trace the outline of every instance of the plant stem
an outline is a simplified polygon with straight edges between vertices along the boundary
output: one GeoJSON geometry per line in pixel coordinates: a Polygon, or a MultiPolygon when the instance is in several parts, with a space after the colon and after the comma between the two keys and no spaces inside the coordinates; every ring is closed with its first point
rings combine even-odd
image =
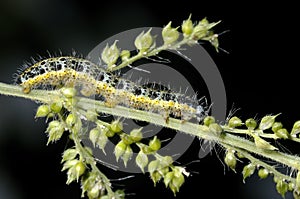
{"type": "MultiPolygon", "coordinates": [[[[106,107],[103,102],[91,99],[78,97],[77,109],[78,108],[85,110],[95,110],[98,112],[104,113],[126,118],[149,122],[155,124],[183,132],[189,135],[196,136],[199,138],[211,141],[215,141],[221,145],[225,144],[234,147],[245,150],[245,151],[265,157],[283,164],[295,169],[300,170],[300,160],[299,156],[286,154],[278,151],[273,151],[261,149],[257,148],[254,143],[241,137],[226,133],[220,135],[216,135],[209,131],[209,129],[205,126],[200,125],[188,122],[182,122],[181,120],[170,118],[167,124],[164,119],[161,115],[144,111],[118,106],[112,108],[110,107],[106,107]]],[[[19,86],[8,85],[6,84],[0,83],[0,94],[2,94],[14,96],[21,97],[33,100],[37,100],[41,102],[47,103],[53,99],[61,97],[58,90],[52,91],[34,90],[28,94],[23,94],[19,86]]],[[[240,129],[231,129],[230,132],[240,131],[240,129]]],[[[225,129],[225,131],[229,129],[225,129]]]]}
{"type": "Polygon", "coordinates": [[[109,67],[109,71],[115,71],[125,67],[138,60],[142,58],[149,57],[156,55],[160,52],[169,49],[177,49],[181,47],[182,45],[193,42],[196,43],[196,41],[195,41],[188,37],[189,38],[184,38],[180,41],[176,43],[170,44],[165,44],[148,52],[140,52],[136,55],[123,62],[117,66],[110,68],[109,67]]]}

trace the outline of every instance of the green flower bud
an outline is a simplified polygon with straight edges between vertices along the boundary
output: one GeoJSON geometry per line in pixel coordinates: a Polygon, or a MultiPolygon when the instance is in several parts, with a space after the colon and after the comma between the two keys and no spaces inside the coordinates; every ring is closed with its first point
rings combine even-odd
{"type": "Polygon", "coordinates": [[[53,122],[50,122],[46,131],[47,134],[48,132],[48,138],[47,145],[51,142],[52,142],[56,141],[60,139],[64,131],[64,127],[63,126],[60,122],[56,121],[51,121],[53,122]]]}
{"type": "Polygon", "coordinates": [[[41,117],[45,117],[50,113],[50,109],[48,105],[42,105],[40,106],[39,106],[36,112],[35,118],[41,117]]]}
{"type": "Polygon", "coordinates": [[[159,160],[155,160],[151,161],[148,165],[148,172],[150,173],[154,173],[152,172],[156,171],[160,164],[159,165],[159,160]]]}
{"type": "Polygon", "coordinates": [[[213,123],[215,123],[215,118],[212,116],[206,116],[204,119],[203,124],[204,122],[204,125],[208,126],[213,123]]]}
{"type": "Polygon", "coordinates": [[[116,44],[118,42],[116,41],[112,44],[114,45],[108,46],[108,43],[106,46],[103,50],[101,54],[101,57],[104,62],[105,63],[110,67],[114,65],[119,57],[120,53],[120,52],[116,44]]]}
{"type": "Polygon", "coordinates": [[[257,147],[261,149],[270,150],[278,150],[277,148],[272,145],[268,142],[258,136],[254,134],[252,135],[254,138],[254,142],[257,147]]]}
{"type": "Polygon", "coordinates": [[[228,123],[228,126],[231,128],[233,128],[241,126],[243,124],[241,119],[239,119],[239,118],[235,116],[231,118],[230,119],[228,123]]]}
{"type": "Polygon", "coordinates": [[[115,148],[114,152],[116,157],[116,160],[117,162],[119,158],[125,153],[127,146],[122,140],[115,146],[115,148]]]}
{"type": "Polygon", "coordinates": [[[87,114],[85,115],[88,121],[93,121],[93,122],[97,120],[98,115],[95,111],[89,110],[85,113],[87,114]]]}
{"type": "Polygon", "coordinates": [[[288,185],[288,191],[293,191],[295,187],[295,184],[293,182],[289,182],[288,185]]]}
{"type": "Polygon", "coordinates": [[[296,121],[293,126],[291,133],[292,138],[293,137],[297,137],[295,136],[300,133],[300,120],[298,121],[296,121]]]}
{"type": "Polygon", "coordinates": [[[256,128],[257,124],[257,122],[252,118],[248,118],[250,119],[247,119],[245,123],[246,127],[250,130],[254,130],[256,128]]]}
{"type": "Polygon", "coordinates": [[[123,155],[122,154],[122,158],[124,163],[125,168],[127,165],[127,163],[131,158],[133,154],[133,152],[130,146],[128,145],[126,148],[126,149],[123,155]]]}
{"type": "Polygon", "coordinates": [[[67,116],[67,117],[65,121],[68,127],[72,127],[76,122],[77,119],[75,115],[71,113],[67,116]]]}
{"type": "Polygon", "coordinates": [[[133,143],[134,142],[131,137],[130,135],[124,134],[123,133],[122,138],[123,142],[127,145],[129,145],[133,143]]]}
{"type": "MultiPolygon", "coordinates": [[[[113,197],[111,198],[120,199],[124,199],[125,197],[125,192],[122,190],[116,190],[116,192],[115,192],[113,197]]],[[[102,199],[102,197],[100,198],[102,199]]]]}
{"type": "Polygon", "coordinates": [[[243,182],[244,180],[244,183],[246,178],[251,176],[255,171],[255,167],[256,168],[254,164],[251,163],[245,166],[244,167],[242,172],[243,176],[243,182]]]}
{"type": "Polygon", "coordinates": [[[160,162],[160,166],[163,167],[169,167],[173,162],[173,158],[170,156],[165,156],[161,158],[160,162]]]}
{"type": "Polygon", "coordinates": [[[288,184],[283,180],[279,180],[281,181],[277,182],[276,187],[277,192],[280,194],[281,194],[282,197],[285,198],[285,195],[288,190],[288,184]]]}
{"type": "Polygon", "coordinates": [[[150,140],[149,144],[149,148],[154,151],[156,151],[160,149],[161,147],[161,142],[157,137],[156,135],[152,140],[150,140]]]}
{"type": "Polygon", "coordinates": [[[191,32],[192,34],[194,28],[193,23],[191,19],[191,14],[188,19],[184,21],[183,22],[181,28],[182,26],[182,32],[183,32],[185,37],[191,35],[191,32]]]}
{"type": "Polygon", "coordinates": [[[274,122],[272,126],[272,130],[275,134],[276,132],[277,131],[283,127],[283,124],[280,122],[274,122]]]}
{"type": "Polygon", "coordinates": [[[150,172],[150,176],[153,182],[154,182],[154,186],[156,186],[156,183],[161,180],[162,176],[158,171],[152,171],[154,172],[150,172]]]}
{"type": "Polygon", "coordinates": [[[264,179],[268,177],[269,173],[269,171],[267,169],[263,168],[261,168],[260,170],[259,168],[258,175],[261,179],[264,179]]]}
{"type": "Polygon", "coordinates": [[[72,168],[70,167],[74,167],[79,161],[78,159],[72,159],[74,160],[69,160],[64,163],[63,166],[62,170],[60,171],[62,171],[72,168]]]}
{"type": "Polygon", "coordinates": [[[122,60],[123,61],[127,61],[130,57],[130,51],[128,50],[122,50],[120,56],[122,60]]]}
{"type": "Polygon", "coordinates": [[[62,102],[61,101],[57,101],[59,102],[52,103],[50,106],[51,111],[55,113],[59,113],[61,110],[63,106],[62,102]]]}
{"type": "Polygon", "coordinates": [[[174,176],[174,171],[171,171],[167,173],[164,177],[164,183],[167,188],[172,180],[173,180],[174,176]]]}
{"type": "MultiPolygon", "coordinates": [[[[178,192],[180,188],[185,181],[184,176],[181,172],[179,176],[175,176],[175,174],[173,180],[172,178],[172,183],[174,186],[176,190],[176,192],[178,192]]],[[[174,192],[173,189],[172,191],[174,192]]]]}
{"type": "Polygon", "coordinates": [[[133,141],[135,142],[139,142],[143,137],[142,131],[141,133],[142,128],[138,128],[140,129],[134,129],[130,132],[130,136],[133,141]]]}
{"type": "Polygon", "coordinates": [[[223,131],[222,127],[218,124],[217,123],[213,123],[209,125],[209,128],[212,133],[216,135],[220,135],[223,131]]]}
{"type": "Polygon", "coordinates": [[[260,123],[259,125],[259,129],[261,130],[265,130],[271,128],[274,122],[275,122],[275,118],[280,114],[278,114],[273,116],[269,115],[271,116],[266,116],[262,118],[260,123]]]}
{"type": "Polygon", "coordinates": [[[148,162],[148,158],[146,154],[141,151],[140,151],[136,157],[136,161],[135,159],[137,165],[137,167],[138,165],[144,174],[144,169],[146,165],[147,167],[148,162]]]}
{"type": "Polygon", "coordinates": [[[111,124],[110,126],[110,130],[113,132],[118,133],[122,131],[123,129],[123,123],[118,120],[114,120],[111,124]]]}
{"type": "Polygon", "coordinates": [[[78,155],[78,151],[75,149],[69,149],[65,150],[62,157],[63,157],[62,159],[62,163],[63,162],[67,161],[72,160],[78,155]]]}
{"type": "Polygon", "coordinates": [[[157,170],[162,176],[166,175],[169,171],[170,170],[169,167],[170,166],[162,167],[163,166],[159,165],[161,167],[163,168],[161,168],[157,170]]]}
{"type": "MultiPolygon", "coordinates": [[[[91,199],[98,198],[100,194],[100,188],[99,190],[98,186],[94,186],[88,193],[88,198],[93,198],[91,199]]],[[[101,199],[103,198],[102,196],[101,199]]]]}
{"type": "Polygon", "coordinates": [[[224,160],[226,165],[230,167],[233,171],[235,171],[236,163],[237,163],[236,158],[234,154],[234,151],[230,150],[228,150],[225,156],[224,160]]]}
{"type": "Polygon", "coordinates": [[[82,161],[79,161],[75,166],[74,170],[75,168],[77,183],[79,178],[79,177],[84,174],[84,173],[86,169],[86,168],[82,161]]]}
{"type": "Polygon", "coordinates": [[[287,139],[289,138],[289,131],[288,133],[287,129],[283,128],[278,130],[275,132],[275,134],[278,138],[287,139]]]}
{"type": "Polygon", "coordinates": [[[89,138],[93,144],[94,148],[96,146],[100,148],[105,153],[104,149],[108,141],[108,137],[106,135],[107,128],[102,128],[104,129],[99,128],[95,128],[91,130],[89,134],[89,138]]]}
{"type": "Polygon", "coordinates": [[[111,130],[106,128],[105,135],[108,137],[113,137],[115,134],[115,132],[111,131],[111,130]]]}
{"type": "Polygon", "coordinates": [[[93,144],[94,148],[95,147],[98,139],[100,135],[100,130],[97,128],[95,128],[91,130],[89,134],[89,138],[93,144]]]}
{"type": "Polygon", "coordinates": [[[48,127],[46,131],[47,133],[49,128],[50,131],[51,128],[55,128],[61,126],[61,123],[59,121],[55,120],[53,121],[51,121],[48,125],[48,127]]]}
{"type": "Polygon", "coordinates": [[[61,92],[65,97],[70,98],[74,98],[72,97],[76,96],[77,91],[76,90],[75,88],[67,88],[63,87],[62,89],[61,87],[61,92]]]}
{"type": "Polygon", "coordinates": [[[136,47],[140,52],[144,52],[148,51],[148,49],[152,46],[153,42],[153,38],[151,34],[150,35],[151,29],[149,29],[145,34],[144,31],[137,36],[137,38],[136,38],[134,43],[136,47]]]}
{"type": "Polygon", "coordinates": [[[178,33],[177,28],[172,28],[171,26],[171,22],[169,22],[167,26],[164,27],[162,31],[162,35],[164,42],[164,44],[171,44],[178,40],[179,36],[179,31],[178,33]]]}

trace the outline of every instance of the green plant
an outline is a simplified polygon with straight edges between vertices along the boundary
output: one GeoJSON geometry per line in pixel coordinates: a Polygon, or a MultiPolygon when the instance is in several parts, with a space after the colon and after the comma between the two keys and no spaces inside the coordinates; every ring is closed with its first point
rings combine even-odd
{"type": "MultiPolygon", "coordinates": [[[[67,185],[75,181],[81,183],[82,196],[87,195],[89,199],[100,198],[125,198],[124,190],[113,190],[109,179],[99,169],[92,150],[82,144],[82,136],[87,133],[92,144],[105,152],[105,147],[110,137],[117,137],[118,141],[114,150],[116,161],[123,161],[125,167],[133,154],[132,145],[138,146],[139,152],[134,161],[142,172],[148,171],[154,184],[161,181],[175,194],[179,191],[189,174],[184,167],[176,165],[171,156],[163,156],[158,153],[162,143],[156,136],[146,144],[143,138],[143,129],[134,129],[128,134],[123,131],[123,124],[121,119],[106,122],[97,118],[100,113],[110,114],[122,118],[126,118],[149,122],[186,133],[208,141],[214,141],[225,150],[224,163],[235,172],[238,160],[243,159],[247,162],[242,171],[244,180],[254,174],[257,169],[259,178],[265,179],[269,174],[273,176],[277,191],[284,197],[287,191],[292,191],[295,198],[300,198],[300,159],[296,154],[292,155],[281,151],[271,142],[283,139],[299,143],[300,121],[295,122],[291,132],[284,128],[282,123],[276,120],[279,115],[267,115],[259,121],[252,118],[243,121],[235,116],[231,117],[222,125],[214,120],[213,116],[206,116],[200,125],[174,118],[164,117],[159,114],[121,106],[114,106],[113,104],[88,98],[79,94],[79,90],[74,85],[65,85],[61,88],[51,91],[44,89],[36,89],[23,91],[17,86],[0,83],[0,94],[16,96],[41,102],[36,114],[36,118],[45,117],[50,120],[46,132],[49,138],[47,144],[58,141],[64,133],[68,133],[70,138],[73,142],[74,146],[64,151],[62,158],[63,166],[62,170],[67,172],[67,185]],[[289,176],[275,168],[276,163],[281,164],[292,170],[289,176]],[[92,123],[94,128],[86,130],[85,121],[92,123]],[[265,160],[273,160],[273,164],[265,160]],[[150,155],[154,160],[149,160],[150,155]]],[[[116,71],[123,68],[140,59],[157,55],[160,51],[172,49],[178,50],[183,45],[195,45],[200,40],[209,41],[218,51],[218,36],[211,29],[219,23],[210,23],[205,19],[193,24],[190,17],[180,26],[184,36],[180,40],[178,28],[171,28],[171,22],[163,28],[162,35],[164,44],[160,46],[155,46],[155,39],[151,34],[151,29],[138,35],[135,41],[135,45],[138,51],[137,55],[131,55],[129,51],[125,50],[120,51],[116,42],[110,46],[106,46],[101,55],[102,60],[107,64],[107,71],[116,71]]]]}

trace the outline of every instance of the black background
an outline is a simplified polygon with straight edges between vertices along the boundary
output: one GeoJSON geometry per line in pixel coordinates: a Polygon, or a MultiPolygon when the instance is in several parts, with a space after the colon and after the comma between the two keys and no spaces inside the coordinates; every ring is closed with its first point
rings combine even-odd
{"type": "MultiPolygon", "coordinates": [[[[241,109],[236,113],[243,118],[254,117],[260,118],[267,114],[275,114],[281,112],[280,120],[290,129],[294,121],[299,119],[298,92],[298,51],[299,41],[296,29],[298,25],[296,7],[288,2],[263,5],[257,2],[245,3],[224,3],[200,1],[161,2],[149,1],[142,2],[114,1],[101,2],[85,1],[61,1],[57,0],[47,1],[29,0],[23,1],[0,1],[0,81],[9,83],[13,81],[11,77],[24,61],[37,54],[47,55],[45,51],[70,53],[73,48],[84,56],[99,43],[103,40],[122,31],[134,28],[148,26],[155,26],[162,27],[172,20],[174,25],[178,25],[192,13],[193,19],[197,20],[206,17],[211,21],[223,20],[221,24],[216,28],[216,32],[231,31],[219,37],[221,47],[231,53],[216,53],[213,48],[208,45],[204,45],[220,70],[227,92],[228,107],[235,106],[241,109]]],[[[18,198],[80,198],[80,191],[79,184],[73,183],[69,186],[65,184],[66,174],[61,172],[60,155],[64,149],[67,139],[63,138],[60,142],[45,147],[47,138],[44,132],[46,126],[43,120],[34,121],[34,111],[37,107],[34,102],[4,96],[0,96],[0,198],[11,199],[18,198]]],[[[187,179],[176,198],[186,198],[191,195],[195,198],[280,198],[270,177],[266,180],[260,180],[254,175],[243,185],[240,166],[236,175],[224,167],[215,154],[205,157],[198,163],[189,165],[188,170],[194,171],[192,176],[187,179]]],[[[160,182],[155,189],[148,175],[136,175],[134,178],[119,182],[128,193],[134,193],[127,198],[173,198],[173,194],[160,182]]],[[[197,159],[198,145],[196,141],[180,161],[185,164],[197,159]]],[[[111,179],[127,175],[100,167],[111,179]]]]}

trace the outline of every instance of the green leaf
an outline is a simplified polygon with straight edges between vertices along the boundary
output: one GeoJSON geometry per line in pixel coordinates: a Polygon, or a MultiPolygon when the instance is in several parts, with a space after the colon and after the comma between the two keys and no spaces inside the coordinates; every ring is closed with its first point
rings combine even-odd
{"type": "Polygon", "coordinates": [[[268,150],[277,150],[279,149],[275,147],[268,142],[258,136],[254,134],[252,136],[254,137],[254,141],[256,146],[261,149],[268,150]]]}
{"type": "Polygon", "coordinates": [[[275,118],[279,115],[281,114],[276,114],[278,115],[271,116],[271,115],[263,117],[261,120],[260,124],[259,125],[259,129],[261,130],[265,130],[271,128],[274,122],[275,122],[275,118]]]}

